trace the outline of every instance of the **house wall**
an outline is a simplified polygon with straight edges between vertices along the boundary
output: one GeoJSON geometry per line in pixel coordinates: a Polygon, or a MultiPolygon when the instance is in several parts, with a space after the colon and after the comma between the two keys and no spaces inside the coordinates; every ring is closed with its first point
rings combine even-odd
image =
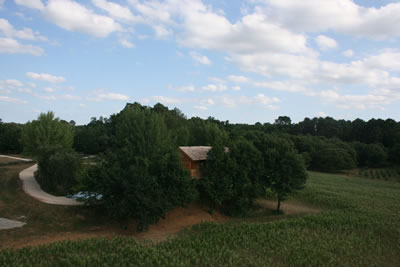
{"type": "Polygon", "coordinates": [[[180,159],[184,168],[190,171],[192,167],[191,168],[192,164],[192,160],[184,153],[180,150],[179,153],[180,151],[180,159]]]}
{"type": "Polygon", "coordinates": [[[200,162],[191,160],[185,153],[180,150],[180,159],[184,168],[188,170],[189,170],[190,173],[192,178],[199,178],[201,177],[200,168],[200,162]]]}

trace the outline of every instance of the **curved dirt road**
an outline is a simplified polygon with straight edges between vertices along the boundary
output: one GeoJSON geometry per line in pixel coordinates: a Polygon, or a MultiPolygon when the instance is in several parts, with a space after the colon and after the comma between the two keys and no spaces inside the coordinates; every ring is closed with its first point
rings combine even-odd
{"type": "Polygon", "coordinates": [[[37,169],[37,164],[36,164],[20,172],[19,176],[23,183],[23,190],[29,195],[37,199],[42,202],[50,204],[59,205],[76,206],[84,204],[73,199],[60,196],[55,196],[47,193],[42,190],[34,177],[34,173],[37,169]]]}
{"type": "MultiPolygon", "coordinates": [[[[50,204],[59,205],[76,206],[84,204],[73,199],[64,197],[60,197],[52,195],[47,193],[42,190],[34,177],[34,173],[37,169],[37,164],[36,164],[20,172],[19,176],[23,183],[23,190],[29,195],[37,199],[42,202],[50,204]]],[[[28,159],[4,155],[0,155],[0,157],[4,157],[17,160],[28,162],[34,162],[30,159],[28,159]]]]}

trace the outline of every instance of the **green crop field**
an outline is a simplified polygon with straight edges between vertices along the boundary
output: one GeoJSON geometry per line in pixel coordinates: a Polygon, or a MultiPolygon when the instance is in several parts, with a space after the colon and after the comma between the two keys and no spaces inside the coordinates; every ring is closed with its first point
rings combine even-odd
{"type": "Polygon", "coordinates": [[[296,266],[307,265],[397,266],[400,262],[400,183],[385,181],[317,173],[310,173],[310,177],[306,188],[293,199],[321,209],[321,213],[290,218],[284,216],[279,220],[249,220],[245,218],[221,224],[211,223],[204,223],[183,231],[177,238],[158,243],[138,242],[131,238],[119,237],[111,240],[103,239],[94,239],[71,242],[60,242],[38,247],[28,247],[17,250],[0,250],[0,266],[90,266],[107,265],[122,266],[127,265],[150,266],[186,266],[190,265],[211,266],[215,265],[226,266],[235,265],[239,266],[286,265],[296,266]]]}

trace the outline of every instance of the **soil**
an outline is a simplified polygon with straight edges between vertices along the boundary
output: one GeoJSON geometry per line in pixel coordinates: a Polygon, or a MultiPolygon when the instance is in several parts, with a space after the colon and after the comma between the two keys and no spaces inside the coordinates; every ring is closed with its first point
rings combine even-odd
{"type": "MultiPolygon", "coordinates": [[[[314,213],[318,213],[322,211],[322,210],[311,207],[308,206],[300,203],[282,202],[280,208],[282,212],[286,215],[297,215],[314,213]]],[[[260,199],[255,202],[260,206],[271,210],[276,210],[277,206],[277,201],[271,200],[260,199]]]]}
{"type": "Polygon", "coordinates": [[[189,227],[202,222],[216,222],[220,223],[226,221],[227,218],[216,211],[215,210],[211,216],[207,211],[207,209],[202,207],[198,204],[192,204],[187,208],[177,208],[166,215],[166,218],[161,220],[158,224],[150,227],[148,231],[140,233],[136,232],[136,225],[134,222],[126,224],[124,229],[117,225],[111,225],[98,227],[94,227],[86,232],[64,232],[48,235],[27,237],[26,239],[8,242],[5,247],[10,248],[20,248],[28,246],[35,246],[49,244],[57,241],[68,240],[72,241],[77,240],[82,240],[92,238],[107,238],[111,239],[112,237],[121,236],[133,237],[140,241],[151,241],[156,243],[175,237],[177,233],[187,227],[189,227]]]}

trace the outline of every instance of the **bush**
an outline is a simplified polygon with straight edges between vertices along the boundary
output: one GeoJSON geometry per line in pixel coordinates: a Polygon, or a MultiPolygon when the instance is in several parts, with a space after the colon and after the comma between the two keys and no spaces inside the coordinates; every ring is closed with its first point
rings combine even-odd
{"type": "Polygon", "coordinates": [[[76,153],[72,151],[66,152],[54,152],[49,149],[47,158],[43,157],[39,160],[39,164],[38,181],[43,189],[48,192],[53,193],[57,195],[65,195],[71,192],[71,189],[76,185],[80,175],[82,171],[82,167],[81,162],[79,157],[76,153]]]}

